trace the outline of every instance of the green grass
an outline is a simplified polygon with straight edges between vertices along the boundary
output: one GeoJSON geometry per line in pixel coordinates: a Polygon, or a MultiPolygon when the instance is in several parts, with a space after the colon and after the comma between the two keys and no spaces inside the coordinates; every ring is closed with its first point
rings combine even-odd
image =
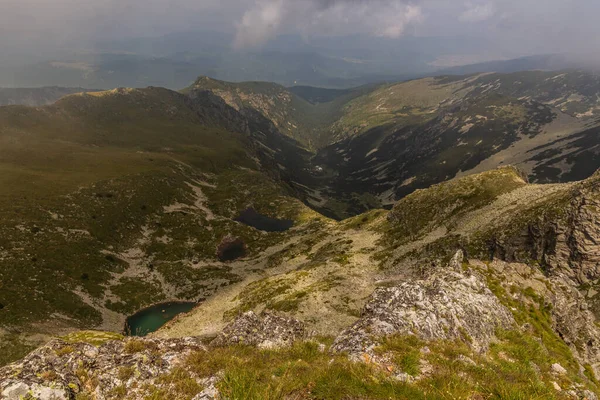
{"type": "Polygon", "coordinates": [[[91,344],[95,346],[99,346],[109,341],[114,340],[123,340],[123,335],[114,332],[94,331],[87,331],[79,331],[71,333],[65,336],[60,337],[60,339],[68,343],[86,343],[91,344]]]}
{"type": "Polygon", "coordinates": [[[423,399],[427,398],[420,389],[388,379],[384,373],[365,364],[350,362],[344,355],[332,356],[326,352],[320,352],[316,342],[295,343],[290,349],[276,350],[260,350],[241,346],[215,349],[208,353],[198,352],[191,355],[185,366],[200,376],[211,376],[220,371],[224,371],[223,379],[217,385],[221,395],[227,398],[252,399],[276,399],[297,398],[334,399],[339,400],[351,398],[386,399],[423,399]]]}
{"type": "Polygon", "coordinates": [[[384,223],[380,229],[385,233],[385,241],[389,244],[403,243],[417,238],[427,230],[442,226],[451,227],[451,222],[465,213],[482,207],[492,202],[499,196],[526,185],[519,172],[511,167],[507,167],[442,183],[413,193],[399,201],[389,213],[389,222],[384,223]]]}
{"type": "MultiPolygon", "coordinates": [[[[553,358],[541,349],[541,344],[525,334],[514,331],[499,332],[499,342],[492,347],[487,355],[473,353],[466,343],[459,341],[442,341],[424,342],[412,336],[390,337],[382,341],[375,351],[382,356],[386,356],[391,365],[384,367],[373,363],[351,362],[343,355],[332,355],[326,351],[320,353],[317,342],[299,342],[288,348],[277,350],[263,350],[242,346],[220,348],[193,353],[186,362],[186,368],[202,377],[208,377],[220,373],[222,377],[217,386],[221,394],[227,398],[264,399],[304,399],[341,400],[350,398],[371,399],[460,399],[469,400],[480,397],[486,399],[565,399],[562,395],[553,388],[551,382],[557,378],[548,371],[547,364],[553,358]],[[422,362],[429,366],[425,376],[412,383],[403,383],[393,378],[395,373],[404,372],[417,376],[421,373],[422,362]],[[425,345],[429,352],[421,351],[425,345]]],[[[569,387],[571,381],[567,378],[558,383],[563,387],[569,387]]]]}
{"type": "Polygon", "coordinates": [[[391,360],[396,367],[402,372],[406,373],[412,376],[417,376],[420,372],[420,348],[425,344],[415,336],[393,336],[383,339],[379,347],[375,349],[376,353],[391,355],[391,360]]]}

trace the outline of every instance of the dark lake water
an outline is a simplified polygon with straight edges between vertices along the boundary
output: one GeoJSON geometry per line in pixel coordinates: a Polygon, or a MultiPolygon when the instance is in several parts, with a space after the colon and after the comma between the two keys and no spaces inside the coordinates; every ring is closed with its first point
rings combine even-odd
{"type": "Polygon", "coordinates": [[[239,238],[223,245],[220,245],[218,251],[218,256],[219,260],[225,262],[229,261],[233,261],[237,259],[245,256],[246,252],[246,247],[243,241],[239,238]]]}
{"type": "Polygon", "coordinates": [[[261,214],[252,208],[249,208],[240,213],[236,220],[237,221],[253,227],[259,230],[269,232],[281,232],[289,230],[293,226],[294,222],[291,220],[278,219],[269,217],[261,214]]]}
{"type": "Polygon", "coordinates": [[[187,302],[169,302],[156,305],[142,310],[128,317],[126,321],[125,328],[126,334],[133,336],[144,336],[157,330],[167,322],[176,316],[181,313],[188,312],[199,303],[187,302]]]}

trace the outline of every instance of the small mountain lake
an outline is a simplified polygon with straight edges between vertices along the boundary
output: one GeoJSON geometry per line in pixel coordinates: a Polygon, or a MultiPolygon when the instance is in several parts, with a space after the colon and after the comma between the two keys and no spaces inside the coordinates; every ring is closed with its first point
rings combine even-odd
{"type": "Polygon", "coordinates": [[[235,220],[242,223],[262,231],[271,232],[281,232],[286,231],[293,227],[295,221],[289,220],[272,218],[259,213],[253,208],[249,208],[240,213],[240,214],[235,220]]]}
{"type": "Polygon", "coordinates": [[[198,303],[192,302],[169,302],[155,305],[139,311],[126,319],[125,328],[126,334],[130,336],[145,336],[149,333],[156,331],[166,323],[179,314],[188,312],[195,307],[198,303]]]}

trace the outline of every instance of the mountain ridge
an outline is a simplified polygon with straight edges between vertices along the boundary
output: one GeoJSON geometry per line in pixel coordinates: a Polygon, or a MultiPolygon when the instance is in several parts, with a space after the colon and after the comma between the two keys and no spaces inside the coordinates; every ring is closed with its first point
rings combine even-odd
{"type": "MultiPolygon", "coordinates": [[[[419,351],[428,342],[439,355],[445,339],[484,368],[502,368],[501,353],[541,338],[546,358],[536,360],[543,372],[537,377],[541,393],[554,397],[552,364],[559,363],[567,372],[557,385],[574,390],[594,390],[599,357],[593,349],[582,344],[600,337],[591,324],[598,312],[594,209],[599,184],[594,162],[562,169],[553,175],[549,169],[566,157],[595,153],[597,132],[593,83],[578,73],[535,73],[446,77],[363,88],[351,93],[304,91],[306,98],[328,97],[329,102],[306,101],[282,86],[258,83],[234,84],[203,78],[182,93],[156,87],[73,94],[45,107],[0,106],[1,179],[0,310],[3,362],[14,361],[53,335],[63,336],[80,329],[121,330],[127,316],[145,307],[169,301],[198,301],[197,308],[176,318],[143,342],[165,354],[163,344],[173,343],[184,351],[205,351],[184,337],[199,337],[206,341],[227,332],[228,338],[256,317],[288,324],[268,313],[300,321],[290,325],[328,337],[320,344],[395,370],[405,383],[440,378],[398,365],[374,349],[409,333],[397,315],[409,313],[396,298],[406,291],[425,297],[428,310],[442,301],[427,289],[446,281],[440,293],[461,293],[489,308],[509,311],[485,317],[499,322],[494,333],[480,328],[460,295],[447,304],[459,323],[447,325],[439,314],[433,336],[415,315],[419,351]],[[312,112],[356,117],[337,125],[348,135],[316,152],[294,137],[307,138],[279,128],[298,104],[312,112]],[[266,232],[240,217],[246,213],[293,227],[266,232]],[[427,181],[404,177],[399,192],[385,173],[409,173],[426,165],[427,181]],[[384,100],[397,109],[374,117],[372,125],[356,124],[384,100]],[[501,162],[534,151],[520,161],[528,167],[523,173],[517,166],[495,169],[501,162]],[[503,156],[484,173],[465,173],[496,154],[503,156]],[[387,320],[393,327],[391,339],[378,328],[387,320]],[[519,93],[515,80],[534,81],[519,93]],[[490,347],[490,359],[473,349],[490,347]],[[532,326],[521,332],[512,322],[532,326]],[[364,171],[351,170],[358,159],[364,171]],[[387,203],[373,194],[388,193],[387,203]],[[376,339],[364,336],[368,331],[377,332],[376,339]]],[[[33,353],[19,381],[13,381],[14,365],[1,371],[3,391],[60,381],[40,378],[32,360],[52,355],[71,366],[64,339],[33,353]]],[[[150,348],[129,339],[102,346],[101,358],[127,346],[143,346],[140,355],[150,348]]],[[[107,388],[137,390],[119,377],[107,374],[107,388]]],[[[525,368],[524,382],[533,370],[520,352],[508,355],[525,368]]],[[[430,392],[411,383],[397,388],[424,396],[430,392]]],[[[92,349],[77,343],[73,356],[92,349]]],[[[85,394],[83,378],[71,381],[78,389],[85,394]]],[[[254,364],[256,354],[251,350],[243,357],[254,364]]],[[[496,386],[478,375],[487,391],[496,386]]],[[[224,337],[225,352],[236,352],[224,337]]],[[[472,394],[478,387],[459,387],[472,394]]],[[[197,385],[211,385],[192,376],[197,385]]],[[[136,355],[122,361],[138,363],[136,355]]],[[[335,361],[347,365],[343,356],[335,361]]]]}

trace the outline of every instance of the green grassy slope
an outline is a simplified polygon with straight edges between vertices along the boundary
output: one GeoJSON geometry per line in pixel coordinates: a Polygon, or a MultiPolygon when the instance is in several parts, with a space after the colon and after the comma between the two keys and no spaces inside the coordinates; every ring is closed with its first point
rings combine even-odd
{"type": "Polygon", "coordinates": [[[286,234],[261,232],[233,221],[239,212],[251,206],[265,215],[303,221],[312,213],[260,168],[256,156],[268,166],[270,152],[256,153],[256,145],[247,132],[230,130],[237,123],[244,125],[243,118],[220,107],[192,101],[184,95],[164,89],[121,89],[105,92],[69,96],[50,106],[37,109],[19,106],[0,107],[0,142],[3,150],[0,160],[0,333],[5,339],[1,353],[13,358],[8,348],[27,347],[28,338],[37,333],[59,332],[66,329],[103,326],[113,330],[121,330],[124,315],[154,302],[168,299],[197,300],[239,279],[238,270],[217,260],[216,249],[221,240],[230,233],[244,240],[251,256],[282,239],[286,234]],[[19,341],[13,335],[20,331],[19,341]]]}

